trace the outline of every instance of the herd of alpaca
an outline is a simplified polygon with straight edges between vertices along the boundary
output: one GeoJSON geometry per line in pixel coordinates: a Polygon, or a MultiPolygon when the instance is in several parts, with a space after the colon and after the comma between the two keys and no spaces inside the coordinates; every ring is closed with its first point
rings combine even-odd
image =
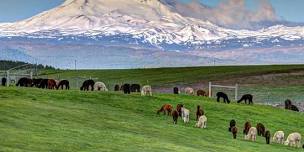
{"type": "MultiPolygon", "coordinates": [[[[265,127],[262,123],[258,123],[256,126],[256,127],[251,126],[251,123],[247,121],[248,122],[245,122],[243,129],[244,139],[247,140],[255,142],[258,136],[264,137],[266,141],[266,144],[270,144],[271,135],[270,131],[265,129],[265,127]]],[[[272,139],[273,143],[283,144],[287,146],[297,147],[300,148],[301,146],[301,134],[296,132],[289,134],[288,138],[287,136],[285,143],[284,140],[284,132],[282,131],[276,131],[272,139]]],[[[236,121],[235,120],[231,120],[229,126],[228,131],[232,133],[234,139],[238,138],[237,137],[238,130],[236,125],[236,121]]]]}

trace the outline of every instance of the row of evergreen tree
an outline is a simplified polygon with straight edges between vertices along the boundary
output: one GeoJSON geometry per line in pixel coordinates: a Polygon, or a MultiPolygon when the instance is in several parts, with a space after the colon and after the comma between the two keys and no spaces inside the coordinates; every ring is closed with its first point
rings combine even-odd
{"type": "Polygon", "coordinates": [[[37,65],[24,62],[20,61],[12,61],[4,60],[0,60],[0,70],[7,70],[15,67],[20,66],[27,64],[29,64],[29,66],[34,67],[38,69],[41,69],[54,70],[55,68],[51,66],[46,65],[38,64],[37,65]]]}

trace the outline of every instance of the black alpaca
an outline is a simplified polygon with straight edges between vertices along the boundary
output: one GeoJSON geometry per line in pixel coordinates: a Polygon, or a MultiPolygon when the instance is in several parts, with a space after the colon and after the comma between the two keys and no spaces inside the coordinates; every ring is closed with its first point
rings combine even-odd
{"type": "Polygon", "coordinates": [[[175,94],[179,94],[179,88],[178,87],[174,87],[173,90],[174,95],[175,94]]]}
{"type": "Polygon", "coordinates": [[[2,79],[1,83],[2,81],[1,85],[3,86],[6,86],[7,80],[6,78],[2,78],[2,79]]]}
{"type": "Polygon", "coordinates": [[[122,89],[125,95],[126,94],[130,94],[131,92],[131,85],[129,84],[124,84],[122,87],[122,89]]]}
{"type": "Polygon", "coordinates": [[[217,98],[217,102],[220,102],[220,98],[223,98],[224,102],[224,103],[228,103],[229,105],[230,101],[227,94],[226,94],[222,92],[219,92],[216,94],[217,98]]]}
{"type": "Polygon", "coordinates": [[[294,111],[299,112],[299,108],[298,110],[297,106],[293,105],[291,105],[291,109],[290,110],[294,111]]]}
{"type": "Polygon", "coordinates": [[[231,132],[233,127],[237,126],[236,125],[236,121],[235,120],[231,120],[229,126],[228,131],[231,132]]]}
{"type": "Polygon", "coordinates": [[[32,87],[34,87],[34,86],[38,88],[40,85],[43,79],[39,78],[37,79],[33,79],[33,82],[32,87]]]}
{"type": "Polygon", "coordinates": [[[39,88],[44,89],[48,89],[48,80],[50,79],[42,79],[39,85],[39,88]]]}
{"type": "Polygon", "coordinates": [[[82,86],[81,86],[80,90],[85,91],[89,91],[91,86],[91,91],[94,91],[94,84],[95,84],[94,80],[87,80],[85,81],[84,81],[82,86]]]}
{"type": "Polygon", "coordinates": [[[265,133],[266,144],[270,144],[270,138],[271,136],[270,131],[267,130],[265,133]]]}
{"type": "Polygon", "coordinates": [[[138,84],[132,84],[130,88],[131,88],[131,92],[140,92],[141,88],[142,87],[138,84]]]}
{"type": "Polygon", "coordinates": [[[253,96],[250,94],[247,94],[243,95],[241,99],[236,102],[238,103],[242,103],[240,102],[245,101],[245,104],[247,104],[247,100],[248,100],[248,104],[253,104],[253,96]]]}
{"type": "Polygon", "coordinates": [[[66,91],[67,90],[71,89],[70,88],[70,84],[68,80],[62,80],[62,82],[61,80],[56,88],[58,90],[60,88],[63,90],[65,86],[66,91]]]}
{"type": "Polygon", "coordinates": [[[25,87],[31,87],[32,85],[32,79],[26,78],[25,77],[20,79],[19,80],[16,85],[16,86],[25,87]]]}
{"type": "Polygon", "coordinates": [[[119,85],[115,85],[114,90],[115,91],[120,91],[120,86],[119,85]]]}

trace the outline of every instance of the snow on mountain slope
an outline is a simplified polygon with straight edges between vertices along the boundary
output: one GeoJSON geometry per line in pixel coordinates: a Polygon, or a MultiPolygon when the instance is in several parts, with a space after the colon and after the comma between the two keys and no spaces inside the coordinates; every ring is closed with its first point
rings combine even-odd
{"type": "Polygon", "coordinates": [[[220,27],[209,22],[191,18],[184,17],[170,9],[170,7],[158,0],[66,0],[62,5],[33,17],[19,22],[13,23],[0,24],[0,36],[31,36],[42,37],[40,35],[47,37],[74,36],[81,35],[90,36],[103,35],[101,36],[125,35],[129,35],[133,38],[142,40],[142,41],[153,45],[170,44],[185,45],[183,44],[200,45],[210,42],[221,41],[225,40],[253,38],[257,41],[274,38],[279,38],[285,40],[300,40],[304,38],[304,27],[296,27],[276,26],[256,31],[244,30],[233,30],[220,27]]]}

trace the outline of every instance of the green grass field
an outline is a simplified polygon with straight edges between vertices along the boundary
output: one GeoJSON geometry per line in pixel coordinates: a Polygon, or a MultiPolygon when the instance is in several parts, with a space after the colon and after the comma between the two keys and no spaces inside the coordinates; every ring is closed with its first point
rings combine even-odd
{"type": "Polygon", "coordinates": [[[304,118],[302,113],[297,113],[260,105],[251,106],[234,104],[226,105],[222,103],[218,103],[210,99],[191,96],[161,94],[157,94],[152,97],[142,97],[137,94],[129,95],[124,95],[120,93],[116,93],[82,92],[74,90],[70,91],[54,91],[34,89],[14,88],[0,88],[0,152],[14,152],[33,151],[42,152],[46,151],[59,152],[72,152],[79,151],[83,152],[118,151],[128,151],[132,152],[139,151],[178,151],[182,152],[189,151],[208,151],[255,152],[259,151],[266,152],[266,151],[273,152],[304,151],[301,149],[292,148],[277,144],[265,145],[265,138],[259,137],[257,142],[244,141],[242,133],[244,121],[249,121],[253,124],[261,122],[270,130],[272,134],[277,130],[284,130],[286,134],[297,131],[304,135],[304,118]],[[190,124],[183,124],[180,119],[177,125],[173,125],[171,117],[160,115],[156,115],[156,111],[163,103],[170,103],[174,105],[182,103],[191,110],[191,119],[190,124]],[[195,123],[194,118],[195,108],[198,104],[203,106],[206,112],[208,119],[208,129],[199,129],[193,127],[195,123]],[[230,119],[236,119],[239,132],[237,140],[233,140],[231,134],[227,131],[230,119]]]}

